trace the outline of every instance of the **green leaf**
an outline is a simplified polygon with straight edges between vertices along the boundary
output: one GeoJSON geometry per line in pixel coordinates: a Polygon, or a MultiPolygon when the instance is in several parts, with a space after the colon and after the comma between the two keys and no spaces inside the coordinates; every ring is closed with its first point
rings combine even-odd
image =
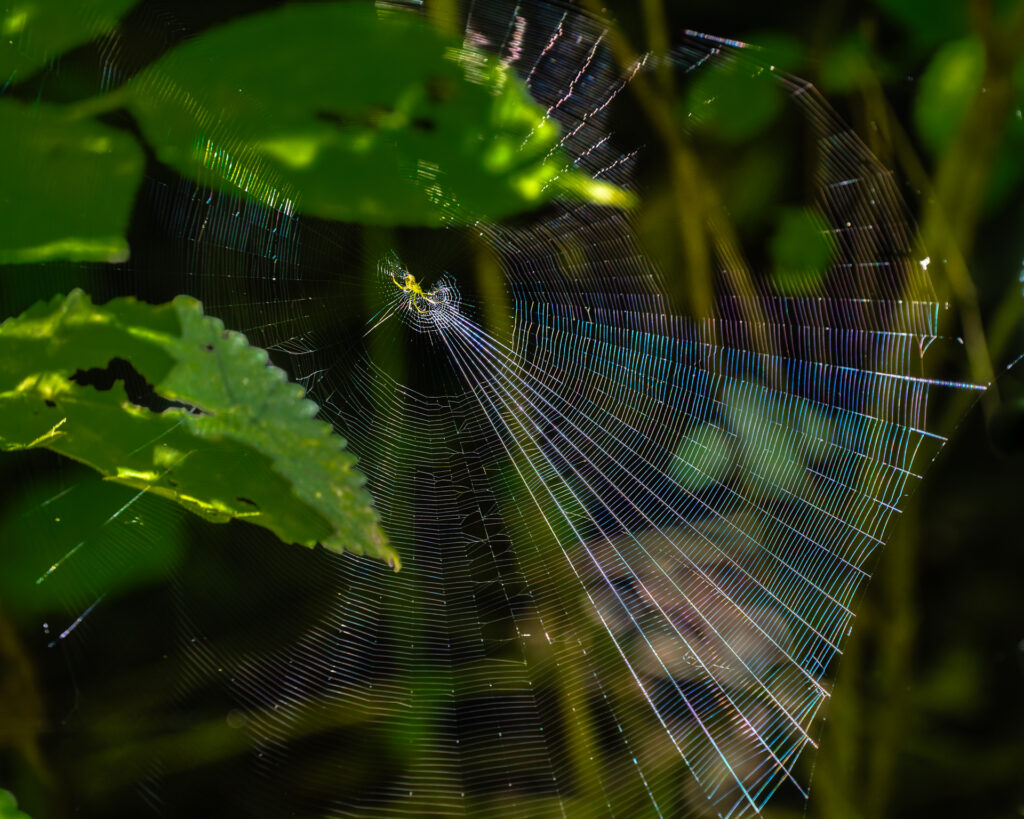
{"type": "Polygon", "coordinates": [[[734,143],[742,142],[764,131],[777,119],[784,106],[784,93],[777,79],[767,66],[756,66],[744,63],[729,63],[709,69],[699,75],[691,87],[684,108],[684,118],[695,120],[698,125],[723,140],[734,143]]]}
{"type": "Polygon", "coordinates": [[[18,809],[18,804],[16,799],[12,793],[6,789],[0,788],[0,819],[30,819],[29,815],[18,809]]]}
{"type": "Polygon", "coordinates": [[[569,162],[556,150],[559,130],[506,67],[426,25],[418,15],[400,12],[378,13],[367,3],[295,4],[250,16],[213,30],[172,51],[130,83],[128,104],[160,159],[190,178],[232,193],[243,191],[264,202],[326,218],[384,225],[435,225],[485,217],[498,218],[531,208],[563,191],[601,204],[626,205],[633,201],[625,191],[566,167],[569,162]]]}
{"type": "Polygon", "coordinates": [[[984,45],[978,37],[972,36],[946,44],[932,59],[921,79],[914,107],[914,116],[917,129],[928,148],[937,154],[949,147],[960,128],[983,83],[986,57],[984,45]]]}
{"type": "Polygon", "coordinates": [[[129,254],[125,233],[144,165],[143,152],[130,135],[90,120],[71,120],[59,107],[39,105],[29,106],[11,99],[0,99],[0,176],[3,180],[0,201],[0,264],[57,260],[123,262],[129,254]]]}
{"type": "Polygon", "coordinates": [[[778,290],[785,295],[794,295],[811,291],[818,285],[834,258],[836,246],[827,222],[819,211],[813,208],[783,208],[769,248],[773,264],[773,282],[778,290]]]}
{"type": "Polygon", "coordinates": [[[761,31],[748,34],[744,37],[745,41],[751,44],[757,57],[758,62],[777,72],[797,72],[801,67],[805,59],[804,49],[799,40],[793,36],[780,33],[776,31],[761,31]]]}
{"type": "Polygon", "coordinates": [[[9,81],[16,83],[28,78],[49,60],[72,48],[90,41],[116,28],[120,17],[138,0],[6,0],[0,7],[0,88],[9,81]]]}
{"type": "Polygon", "coordinates": [[[303,398],[302,387],[287,382],[284,372],[269,365],[267,351],[249,346],[243,335],[225,330],[220,320],[203,315],[201,303],[182,295],[167,305],[153,306],[126,297],[95,307],[86,294],[79,290],[38,305],[0,325],[0,449],[44,447],[93,467],[108,479],[170,499],[215,523],[240,518],[269,529],[284,541],[367,554],[398,564],[398,557],[386,543],[353,456],[344,450],[345,442],[327,423],[313,419],[318,406],[303,398]]]}

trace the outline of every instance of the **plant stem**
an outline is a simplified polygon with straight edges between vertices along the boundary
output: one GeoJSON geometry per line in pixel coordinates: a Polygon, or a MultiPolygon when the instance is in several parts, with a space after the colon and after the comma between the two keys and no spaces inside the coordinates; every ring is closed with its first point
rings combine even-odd
{"type": "Polygon", "coordinates": [[[126,86],[122,86],[107,94],[101,95],[65,105],[65,116],[72,121],[76,121],[97,116],[114,111],[125,106],[129,95],[126,86]]]}

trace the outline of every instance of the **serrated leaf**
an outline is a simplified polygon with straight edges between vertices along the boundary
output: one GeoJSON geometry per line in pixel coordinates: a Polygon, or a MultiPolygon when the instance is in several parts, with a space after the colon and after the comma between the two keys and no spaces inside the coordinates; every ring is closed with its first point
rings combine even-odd
{"type": "Polygon", "coordinates": [[[377,13],[369,3],[295,4],[247,17],[209,31],[170,52],[128,84],[128,104],[160,159],[188,177],[232,193],[244,192],[271,204],[288,199],[287,207],[324,218],[384,225],[435,225],[483,217],[498,218],[529,209],[563,191],[599,204],[626,205],[633,201],[625,191],[573,169],[556,148],[559,128],[529,96],[525,87],[505,66],[430,27],[415,13],[377,13]]]}
{"type": "Polygon", "coordinates": [[[237,518],[265,527],[284,541],[366,554],[398,564],[397,556],[386,542],[354,458],[328,424],[313,418],[318,407],[269,360],[266,351],[249,345],[243,334],[226,330],[218,319],[203,315],[201,304],[185,295],[158,307],[122,297],[98,307],[79,289],[36,306],[0,325],[0,449],[44,447],[91,466],[111,480],[169,498],[210,521],[221,522],[237,518]]]}
{"type": "Polygon", "coordinates": [[[125,12],[136,4],[137,0],[9,0],[0,4],[0,87],[7,82],[16,83],[25,80],[51,59],[72,48],[90,41],[114,29],[125,12]]]}
{"type": "Polygon", "coordinates": [[[10,99],[0,99],[0,233],[0,264],[56,260],[122,262],[129,256],[125,233],[144,165],[144,154],[131,135],[90,120],[72,120],[59,106],[29,105],[10,99]]]}

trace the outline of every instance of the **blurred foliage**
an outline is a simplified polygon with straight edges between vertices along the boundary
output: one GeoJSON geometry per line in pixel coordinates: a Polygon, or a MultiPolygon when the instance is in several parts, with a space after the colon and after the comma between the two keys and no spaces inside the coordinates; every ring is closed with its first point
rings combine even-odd
{"type": "MultiPolygon", "coordinates": [[[[128,106],[162,161],[201,183],[292,212],[370,224],[435,225],[503,217],[533,208],[561,193],[620,208],[634,203],[630,193],[569,167],[559,148],[560,130],[505,65],[426,24],[418,15],[393,10],[381,18],[369,2],[296,4],[242,18],[181,45],[115,92],[67,105],[29,108],[6,99],[0,107],[0,154],[9,195],[0,202],[0,264],[58,259],[116,262],[127,258],[126,226],[142,171],[142,152],[131,135],[86,119],[128,106]],[[342,92],[338,78],[355,78],[376,61],[373,82],[347,82],[342,92]],[[44,174],[64,181],[58,190],[35,185],[44,174]],[[337,47],[337,31],[346,32],[345,47],[337,47]],[[402,59],[378,60],[380,54],[402,54],[402,59]]],[[[69,3],[58,0],[23,0],[0,9],[0,81],[16,87],[61,51],[110,31],[134,1],[109,0],[69,3]]]]}
{"type": "Polygon", "coordinates": [[[557,150],[560,130],[501,61],[466,48],[412,15],[394,12],[381,19],[369,3],[292,5],[239,20],[171,51],[130,83],[127,103],[159,157],[180,172],[230,192],[242,186],[258,195],[266,186],[294,198],[300,211],[321,217],[372,224],[440,224],[502,217],[531,208],[566,190],[600,204],[628,205],[627,193],[576,170],[565,170],[567,160],[557,150]],[[358,78],[373,64],[372,82],[347,82],[339,94],[339,78],[358,78]],[[345,32],[345,45],[337,43],[337,32],[345,32]],[[402,59],[380,59],[385,54],[400,54],[402,59]]]}
{"type": "Polygon", "coordinates": [[[14,622],[45,616],[69,600],[84,607],[101,595],[119,596],[167,577],[182,560],[185,547],[183,540],[185,512],[161,499],[111,481],[81,466],[73,466],[57,476],[50,476],[10,492],[8,503],[22,514],[6,514],[0,521],[0,541],[10,545],[4,557],[4,573],[0,581],[0,597],[14,622]]]}
{"type": "Polygon", "coordinates": [[[13,80],[22,81],[62,53],[115,29],[121,16],[139,0],[5,0],[0,5],[0,79],[7,83],[13,80]]]}
{"type": "MultiPolygon", "coordinates": [[[[0,609],[0,748],[12,748],[29,763],[36,775],[45,778],[46,774],[40,746],[40,738],[44,725],[44,712],[43,697],[34,668],[14,628],[3,616],[0,609]]],[[[0,816],[3,810],[3,793],[0,789],[0,816]]]]}
{"type": "Polygon", "coordinates": [[[699,491],[724,480],[734,461],[730,440],[726,432],[719,426],[708,423],[692,431],[683,441],[676,455],[673,465],[673,476],[695,491],[699,491]]]}
{"type": "Polygon", "coordinates": [[[243,335],[225,330],[221,321],[203,315],[199,302],[183,296],[159,308],[125,297],[97,307],[78,289],[65,298],[56,297],[0,324],[0,446],[6,449],[44,447],[92,466],[110,480],[171,499],[214,523],[241,518],[274,531],[283,541],[370,554],[398,565],[397,555],[388,547],[352,455],[343,451],[345,442],[326,423],[312,419],[318,409],[282,371],[269,365],[266,351],[249,346],[243,335]]]}
{"type": "Polygon", "coordinates": [[[0,788],[0,819],[30,819],[29,815],[18,809],[18,804],[16,799],[10,791],[0,788]]]}
{"type": "Polygon", "coordinates": [[[980,38],[973,36],[946,43],[932,59],[920,80],[915,105],[915,124],[923,140],[929,149],[937,153],[949,148],[960,129],[974,99],[982,87],[985,67],[985,48],[980,38]]]}
{"type": "Polygon", "coordinates": [[[737,66],[734,70],[702,72],[691,86],[686,111],[687,116],[696,115],[700,126],[719,138],[731,142],[742,142],[764,131],[780,114],[785,103],[786,93],[771,73],[762,72],[754,73],[737,66]]]}
{"type": "Polygon", "coordinates": [[[59,106],[29,105],[10,99],[0,99],[0,167],[5,193],[0,199],[0,264],[67,259],[77,261],[119,262],[129,257],[125,233],[144,163],[142,151],[129,134],[90,120],[74,120],[59,106]],[[46,176],[62,179],[59,189],[38,184],[46,176]]]}
{"type": "Polygon", "coordinates": [[[837,42],[821,59],[819,70],[819,82],[822,89],[830,93],[852,93],[872,80],[873,75],[871,45],[868,39],[863,32],[853,32],[837,42]]]}
{"type": "Polygon", "coordinates": [[[801,288],[813,288],[814,283],[819,281],[831,265],[835,255],[835,242],[827,222],[821,213],[813,208],[783,208],[770,247],[773,265],[772,273],[774,284],[780,292],[789,295],[799,292],[801,288]]]}
{"type": "MultiPolygon", "coordinates": [[[[170,516],[171,506],[143,496],[109,524],[106,518],[139,494],[51,463],[5,460],[2,543],[13,558],[0,594],[37,670],[51,712],[74,728],[51,731],[43,753],[59,784],[12,762],[0,769],[34,815],[117,815],[139,805],[130,787],[155,758],[170,759],[191,815],[229,813],[245,723],[214,678],[169,680],[176,656],[161,575],[175,573],[200,598],[198,631],[249,661],[295,641],[279,612],[327,605],[334,597],[318,553],[295,550],[294,561],[276,561],[273,538],[232,538],[233,529],[170,516]],[[65,626],[106,588],[111,597],[71,678],[57,634],[39,635],[39,619],[55,611],[65,626]],[[85,545],[27,595],[23,588],[79,545],[64,520],[82,528],[85,545]],[[37,487],[20,486],[34,468],[47,474],[37,487]],[[252,569],[245,585],[236,581],[242,564],[252,569]]],[[[1024,390],[1014,372],[1004,375],[962,426],[963,405],[930,408],[952,438],[878,563],[835,680],[807,805],[782,793],[765,815],[776,819],[941,816],[1004,817],[1021,813],[1024,800],[1021,772],[1024,661],[1020,584],[1024,563],[1020,547],[1024,390]]],[[[940,301],[948,303],[973,357],[969,373],[937,346],[928,353],[938,375],[985,381],[1024,349],[1020,320],[1024,157],[1024,3],[915,0],[774,5],[736,0],[710,4],[629,3],[610,3],[622,26],[609,31],[621,63],[687,27],[776,47],[780,66],[816,82],[900,181],[918,223],[921,257],[929,256],[940,301]]],[[[806,272],[827,268],[831,251],[808,194],[815,146],[791,124],[766,79],[733,72],[706,75],[692,86],[670,77],[624,97],[613,124],[625,135],[638,131],[657,159],[647,171],[656,191],[637,213],[646,249],[664,270],[690,270],[706,248],[738,236],[752,267],[782,293],[807,283],[806,272]]],[[[216,88],[243,123],[235,133],[207,134],[188,118],[167,118],[138,97],[159,82],[156,64],[135,79],[136,97],[110,95],[97,112],[125,104],[135,112],[157,151],[178,171],[211,186],[215,172],[251,171],[263,198],[274,186],[301,185],[318,162],[342,168],[344,139],[407,140],[411,150],[454,154],[459,146],[434,143],[466,110],[483,111],[477,92],[504,75],[489,62],[443,59],[445,77],[456,67],[480,83],[462,96],[430,101],[423,70],[407,79],[414,93],[364,100],[361,109],[319,109],[322,77],[312,77],[295,102],[288,134],[266,134],[249,77],[233,91],[218,77],[259,68],[209,51],[199,34],[190,51],[165,56],[184,92],[216,88]],[[421,112],[437,116],[437,131],[410,126],[421,112]],[[210,68],[189,62],[206,52],[210,68]]],[[[599,697],[542,641],[536,650],[552,656],[544,686],[565,716],[564,747],[581,796],[571,807],[582,815],[602,804],[601,760],[589,752],[600,725],[599,697]]],[[[376,724],[336,736],[358,751],[338,787],[356,791],[399,771],[417,738],[389,736],[376,724]]],[[[738,442],[717,426],[698,430],[679,456],[687,476],[725,470],[745,427],[742,416],[725,419],[738,442]]],[[[539,147],[526,164],[476,170],[480,179],[503,184],[499,205],[515,210],[517,184],[544,176],[539,147]]],[[[491,110],[487,134],[524,140],[536,113],[509,89],[506,110],[491,110]]],[[[405,53],[381,44],[373,54],[359,45],[362,93],[371,94],[375,80],[365,61],[400,87],[405,53]]],[[[291,790],[244,796],[283,808],[321,758],[302,756],[283,776],[291,790]]],[[[321,63],[336,44],[308,47],[299,31],[272,45],[298,66],[321,63]]],[[[19,294],[97,272],[47,265],[5,291],[19,294]]],[[[825,419],[807,410],[806,450],[779,448],[783,461],[813,461],[825,419]]],[[[38,717],[42,712],[19,669],[3,690],[20,690],[9,707],[38,717]]],[[[301,728],[311,734],[350,727],[321,725],[322,708],[304,703],[301,728]]],[[[646,764],[681,767],[654,741],[637,751],[646,764]]],[[[11,90],[49,114],[46,86],[16,87],[11,90]]],[[[437,680],[384,671],[385,683],[427,689],[437,680]]],[[[681,795],[676,814],[700,815],[702,795],[681,795]]],[[[482,258],[477,272],[498,293],[497,266],[482,258]]],[[[373,648],[384,667],[392,646],[385,634],[373,648]]],[[[538,815],[566,807],[530,797],[538,815]]],[[[497,815],[508,802],[498,793],[482,812],[497,815]]],[[[273,105],[290,85],[268,80],[273,105]]],[[[155,280],[182,273],[155,261],[155,280]]],[[[699,289],[697,274],[675,282],[682,291],[699,289]]],[[[29,734],[2,737],[25,753],[29,734]]],[[[552,613],[552,622],[586,615],[579,609],[552,613]]],[[[488,193],[484,185],[469,188],[467,202],[488,193]]],[[[396,348],[397,369],[415,369],[396,348]]],[[[700,297],[682,292],[681,304],[700,305],[700,297]]],[[[234,14],[251,10],[239,1],[225,6],[234,14]]],[[[601,693],[626,702],[630,690],[601,693]]],[[[259,673],[281,673],[269,660],[259,673]]],[[[386,191],[366,191],[370,204],[386,191]]]]}

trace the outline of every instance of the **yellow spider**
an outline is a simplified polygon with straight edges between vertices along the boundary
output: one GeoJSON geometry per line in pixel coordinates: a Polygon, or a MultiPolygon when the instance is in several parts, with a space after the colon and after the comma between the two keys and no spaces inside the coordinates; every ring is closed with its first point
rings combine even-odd
{"type": "Polygon", "coordinates": [[[409,303],[411,307],[421,314],[428,312],[428,309],[422,309],[417,302],[421,300],[434,307],[438,302],[426,294],[420,285],[412,274],[406,270],[403,283],[396,278],[394,272],[390,273],[392,280],[397,287],[404,292],[409,293],[409,303]]]}

